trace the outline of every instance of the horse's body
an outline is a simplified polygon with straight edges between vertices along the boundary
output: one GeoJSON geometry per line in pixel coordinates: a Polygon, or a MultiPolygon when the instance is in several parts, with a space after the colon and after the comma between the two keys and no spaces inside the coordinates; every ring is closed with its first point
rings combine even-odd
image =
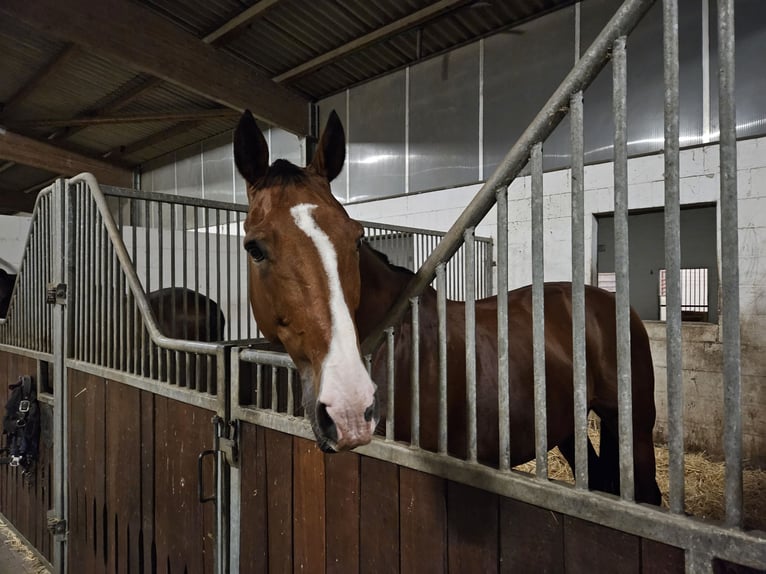
{"type": "Polygon", "coordinates": [[[0,318],[5,318],[7,314],[16,280],[17,276],[16,274],[11,274],[0,268],[0,318]]]}
{"type": "MultiPolygon", "coordinates": [[[[377,392],[361,361],[358,343],[374,329],[411,279],[411,273],[394,267],[360,241],[362,230],[331,194],[329,183],[341,170],[345,155],[345,140],[338,116],[332,113],[311,164],[304,170],[280,159],[269,167],[268,145],[251,115],[245,112],[235,134],[234,150],[237,167],[248,183],[249,212],[245,223],[245,248],[250,255],[250,302],[260,329],[270,340],[282,342],[301,373],[305,409],[321,448],[328,452],[344,450],[368,443],[378,422],[377,403],[385,404],[385,349],[377,350],[372,376],[378,383],[377,392]]],[[[601,457],[589,446],[590,486],[613,492],[619,491],[614,298],[608,293],[588,286],[586,293],[586,345],[589,407],[602,417],[601,457]]],[[[545,286],[546,369],[549,449],[558,445],[573,466],[574,444],[571,303],[570,285],[559,283],[545,286]]],[[[534,458],[534,446],[531,288],[508,292],[511,452],[513,465],[534,458]]],[[[647,335],[635,312],[631,316],[635,483],[637,500],[659,504],[652,437],[655,414],[653,398],[654,379],[647,335]]],[[[476,302],[478,456],[490,465],[498,461],[497,368],[497,299],[491,298],[476,302]]],[[[438,354],[436,294],[429,288],[420,296],[420,445],[431,450],[437,448],[438,400],[438,354]]],[[[465,455],[466,443],[464,303],[448,302],[447,310],[449,450],[457,455],[465,455]]],[[[396,328],[395,419],[396,439],[409,440],[411,324],[407,317],[396,328]]]]}
{"type": "MultiPolygon", "coordinates": [[[[586,285],[586,346],[588,407],[599,415],[602,424],[601,455],[598,459],[593,450],[589,457],[591,487],[617,493],[619,485],[618,452],[615,301],[611,293],[586,285]]],[[[574,428],[571,283],[546,283],[545,290],[546,398],[549,449],[557,445],[574,469],[574,428]]],[[[532,333],[532,291],[530,286],[508,292],[509,372],[511,464],[518,465],[535,457],[532,333]]],[[[660,494],[655,481],[655,464],[652,433],[655,418],[653,369],[647,333],[638,316],[632,311],[631,323],[634,430],[637,499],[660,504],[660,494]]],[[[494,465],[498,462],[499,434],[497,394],[498,367],[497,336],[497,297],[476,301],[477,448],[479,461],[494,465]]],[[[429,287],[420,297],[418,308],[420,351],[420,447],[435,451],[438,446],[438,329],[435,291],[429,287]]],[[[457,301],[447,301],[448,444],[451,454],[466,457],[466,407],[465,304],[457,301]]],[[[389,265],[382,256],[365,247],[360,254],[361,296],[356,318],[362,340],[378,324],[413,275],[406,270],[389,265]]],[[[410,421],[412,325],[408,315],[395,331],[395,439],[410,441],[410,421]]],[[[386,381],[386,349],[381,347],[373,359],[373,379],[380,383],[386,381]]],[[[385,406],[386,397],[378,397],[385,406]]]]}

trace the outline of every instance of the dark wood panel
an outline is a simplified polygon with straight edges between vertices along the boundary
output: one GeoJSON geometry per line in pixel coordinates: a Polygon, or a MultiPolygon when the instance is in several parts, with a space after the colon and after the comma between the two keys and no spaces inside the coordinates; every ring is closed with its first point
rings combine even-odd
{"type": "Polygon", "coordinates": [[[241,493],[241,503],[240,548],[239,553],[240,571],[255,574],[264,574],[268,571],[267,505],[266,458],[264,436],[264,430],[251,424],[241,422],[240,429],[241,493]]]}
{"type": "Polygon", "coordinates": [[[447,571],[447,527],[446,480],[437,477],[405,468],[400,468],[400,486],[401,572],[417,574],[428,572],[436,574],[447,571]]]}
{"type": "Polygon", "coordinates": [[[360,519],[360,456],[354,453],[345,452],[325,456],[326,510],[326,536],[327,544],[326,569],[329,574],[342,574],[359,571],[360,519]]]}
{"type": "Polygon", "coordinates": [[[325,573],[325,464],[324,455],[314,442],[297,437],[293,439],[294,480],[293,495],[294,499],[293,522],[294,558],[294,570],[300,572],[310,572],[320,574],[325,573]]]}
{"type": "Polygon", "coordinates": [[[107,518],[110,529],[107,571],[124,572],[138,571],[139,559],[139,547],[138,540],[141,527],[141,399],[139,389],[109,381],[106,384],[106,484],[107,518]]]}
{"type": "Polygon", "coordinates": [[[498,553],[498,496],[494,494],[454,482],[448,482],[448,562],[450,572],[478,572],[489,573],[498,571],[499,558],[498,553]]]}
{"type": "Polygon", "coordinates": [[[568,574],[592,574],[599,573],[622,574],[637,574],[639,570],[639,551],[640,541],[638,537],[615,530],[590,522],[568,516],[564,517],[564,538],[565,558],[568,574]]]}
{"type": "Polygon", "coordinates": [[[143,567],[143,572],[156,572],[155,521],[155,493],[154,489],[155,457],[155,440],[156,436],[154,420],[155,408],[155,396],[151,393],[142,391],[140,395],[140,446],[141,466],[140,471],[142,490],[140,512],[141,510],[141,528],[138,539],[139,562],[143,567]]]}
{"type": "Polygon", "coordinates": [[[507,498],[501,498],[500,507],[500,544],[501,572],[507,573],[527,571],[533,571],[541,573],[561,573],[565,571],[564,556],[564,540],[563,517],[557,513],[507,498]]]}
{"type": "Polygon", "coordinates": [[[292,467],[292,436],[275,431],[264,430],[266,453],[266,466],[268,490],[267,494],[268,500],[268,546],[269,572],[273,574],[280,573],[287,574],[293,572],[293,555],[292,548],[293,544],[292,467]]]}
{"type": "Polygon", "coordinates": [[[399,557],[400,553],[399,542],[399,470],[396,465],[370,458],[362,457],[361,461],[360,548],[360,559],[361,571],[379,573],[399,572],[399,557]]]}
{"type": "Polygon", "coordinates": [[[646,539],[641,539],[640,545],[641,557],[641,570],[642,574],[683,574],[685,571],[685,553],[681,548],[646,539]]]}
{"type": "MultiPolygon", "coordinates": [[[[158,571],[167,571],[171,574],[196,574],[212,571],[214,555],[214,520],[205,518],[208,510],[199,503],[197,489],[197,459],[201,451],[212,447],[213,430],[210,411],[157,396],[155,402],[156,457],[154,470],[155,498],[155,539],[158,571]],[[179,520],[183,520],[183,528],[179,527],[179,520]]],[[[206,470],[206,489],[212,486],[212,465],[206,470]]]]}

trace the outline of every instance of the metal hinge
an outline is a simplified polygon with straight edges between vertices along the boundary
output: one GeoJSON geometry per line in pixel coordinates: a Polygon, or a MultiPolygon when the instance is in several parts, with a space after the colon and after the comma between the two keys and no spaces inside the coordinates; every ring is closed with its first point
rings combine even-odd
{"type": "Polygon", "coordinates": [[[58,304],[65,305],[67,297],[67,285],[64,283],[49,283],[46,288],[46,304],[58,304]]]}
{"type": "Polygon", "coordinates": [[[65,535],[67,532],[67,520],[57,517],[54,513],[54,511],[49,511],[47,517],[47,528],[50,533],[55,536],[60,535],[65,535]]]}
{"type": "Polygon", "coordinates": [[[226,462],[230,467],[238,468],[239,464],[239,447],[238,443],[239,435],[239,420],[234,420],[229,423],[229,437],[219,437],[219,449],[223,454],[226,462]]]}

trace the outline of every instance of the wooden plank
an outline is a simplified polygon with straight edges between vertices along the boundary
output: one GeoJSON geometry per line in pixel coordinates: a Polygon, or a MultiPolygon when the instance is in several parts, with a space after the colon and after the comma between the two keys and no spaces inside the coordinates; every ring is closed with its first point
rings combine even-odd
{"type": "Polygon", "coordinates": [[[266,466],[268,490],[268,550],[269,572],[273,574],[278,573],[289,573],[293,571],[292,537],[293,532],[292,481],[292,436],[271,430],[264,430],[264,436],[266,451],[266,466]]]}
{"type": "Polygon", "coordinates": [[[56,146],[5,130],[0,128],[0,158],[21,164],[46,170],[55,174],[70,176],[83,172],[92,172],[100,183],[117,186],[128,187],[132,185],[132,171],[103,161],[62,149],[56,146]]]}
{"type": "Polygon", "coordinates": [[[85,442],[85,430],[83,425],[73,423],[77,421],[83,421],[85,416],[85,401],[73,399],[86,391],[86,379],[84,374],[70,369],[68,373],[67,403],[68,407],[67,417],[69,422],[68,451],[69,455],[68,464],[69,483],[68,488],[68,503],[69,511],[67,544],[68,568],[69,572],[85,571],[87,543],[86,505],[84,491],[84,479],[86,463],[85,442]]]}
{"type": "MultiPolygon", "coordinates": [[[[158,568],[174,573],[198,574],[212,569],[214,533],[208,529],[215,521],[205,521],[205,508],[198,502],[197,483],[197,459],[201,451],[212,447],[212,436],[211,413],[203,409],[155,396],[156,458],[154,479],[155,489],[155,537],[158,568]],[[178,516],[183,516],[183,528],[179,528],[178,516]]],[[[212,464],[206,476],[206,489],[212,484],[212,464]]]]}
{"type": "Polygon", "coordinates": [[[153,11],[136,4],[117,0],[94,2],[90,0],[71,0],[65,4],[55,0],[39,0],[35,2],[20,0],[4,0],[0,7],[0,14],[12,21],[18,20],[47,35],[75,43],[108,59],[163,79],[229,107],[240,110],[250,108],[256,117],[300,135],[308,134],[308,100],[273,81],[251,66],[246,66],[234,56],[217,50],[153,11]],[[74,13],[88,16],[79,18],[71,18],[74,13]]]}
{"type": "Polygon", "coordinates": [[[267,536],[267,485],[265,464],[266,460],[264,430],[251,424],[242,422],[240,426],[241,493],[241,514],[240,537],[241,542],[239,551],[240,571],[255,574],[264,574],[268,571],[267,536]]]}
{"type": "Polygon", "coordinates": [[[647,539],[641,539],[640,543],[641,559],[641,574],[683,574],[685,571],[685,554],[683,549],[647,539]]]}
{"type": "Polygon", "coordinates": [[[325,464],[324,455],[314,441],[294,437],[293,442],[293,458],[294,462],[293,515],[294,567],[295,571],[325,573],[325,464]]]}
{"type": "Polygon", "coordinates": [[[327,542],[326,559],[326,569],[329,574],[341,574],[360,571],[359,557],[360,535],[360,455],[346,452],[325,456],[325,465],[326,501],[326,538],[327,542]]]}
{"type": "Polygon", "coordinates": [[[156,439],[155,424],[155,395],[149,392],[141,391],[140,396],[140,436],[141,468],[140,472],[142,492],[141,501],[141,528],[138,541],[139,561],[139,571],[152,572],[152,556],[156,553],[155,542],[155,481],[154,477],[155,461],[155,443],[156,439]]]}
{"type": "Polygon", "coordinates": [[[447,516],[446,481],[441,478],[405,468],[400,468],[400,517],[401,539],[401,572],[414,574],[428,571],[436,574],[447,571],[447,516]]]}
{"type": "Polygon", "coordinates": [[[498,571],[499,564],[498,541],[498,509],[499,501],[497,495],[468,486],[450,481],[447,486],[448,514],[448,563],[450,572],[464,572],[471,571],[489,573],[498,571]]]}
{"type": "Polygon", "coordinates": [[[555,573],[564,572],[564,539],[563,518],[560,514],[508,498],[500,498],[500,546],[501,572],[508,573],[532,570],[542,573],[555,573]]]}
{"type": "Polygon", "coordinates": [[[395,464],[364,457],[361,458],[360,551],[360,564],[363,571],[375,572],[381,574],[399,572],[399,469],[395,464]]]}
{"type": "Polygon", "coordinates": [[[567,574],[582,574],[607,571],[614,574],[635,574],[639,573],[640,557],[639,547],[641,542],[638,537],[593,523],[568,516],[564,516],[564,539],[565,559],[567,567],[567,574]]]}
{"type": "Polygon", "coordinates": [[[139,562],[138,537],[141,526],[141,487],[140,390],[111,381],[106,381],[106,496],[109,522],[111,535],[108,541],[109,551],[106,571],[128,572],[137,570],[139,562]]]}

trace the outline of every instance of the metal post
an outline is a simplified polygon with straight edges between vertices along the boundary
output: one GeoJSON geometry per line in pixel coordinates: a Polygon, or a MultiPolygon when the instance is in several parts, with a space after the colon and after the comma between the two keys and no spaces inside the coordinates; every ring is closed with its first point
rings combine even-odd
{"type": "Polygon", "coordinates": [[[475,239],[475,230],[472,226],[465,230],[464,235],[466,259],[465,270],[465,338],[466,376],[466,425],[467,457],[469,461],[477,461],[477,415],[476,374],[476,328],[475,305],[475,283],[473,279],[473,270],[475,239]]]}
{"type": "Polygon", "coordinates": [[[588,489],[588,455],[587,415],[588,407],[586,367],[585,306],[584,215],[584,151],[583,128],[583,103],[582,92],[577,92],[570,100],[571,155],[572,159],[571,176],[572,198],[571,204],[572,226],[572,324],[575,446],[575,476],[576,488],[588,489]]]}
{"type": "Polygon", "coordinates": [[[665,156],[665,232],[666,341],[667,389],[669,440],[669,478],[670,488],[669,499],[671,511],[680,514],[684,512],[684,446],[682,356],[681,299],[680,184],[679,161],[679,58],[678,35],[678,9],[677,0],[663,0],[664,46],[664,82],[665,104],[664,108],[665,156]]]}
{"type": "Polygon", "coordinates": [[[437,267],[436,275],[438,331],[439,359],[439,428],[438,451],[443,454],[448,454],[448,412],[447,389],[447,335],[446,312],[446,286],[445,267],[443,263],[437,267]]]}
{"type": "Polygon", "coordinates": [[[629,272],[628,211],[627,167],[627,76],[626,39],[623,35],[615,41],[613,48],[613,109],[615,129],[614,140],[614,210],[617,353],[620,490],[623,499],[632,501],[634,497],[634,483],[631,366],[629,272]]]}
{"type": "Polygon", "coordinates": [[[532,281],[533,332],[534,394],[536,461],[536,477],[548,479],[547,443],[547,416],[545,366],[544,296],[544,240],[543,231],[544,225],[542,144],[538,143],[533,146],[530,160],[531,168],[531,225],[532,281]]]}
{"type": "Polygon", "coordinates": [[[497,269],[497,282],[498,286],[497,303],[497,310],[498,332],[497,336],[498,352],[498,384],[499,466],[500,470],[510,470],[510,429],[509,350],[508,311],[508,187],[502,187],[497,194],[497,234],[498,238],[497,269]]]}
{"type": "Polygon", "coordinates": [[[733,527],[740,527],[742,523],[743,486],[742,481],[742,434],[740,356],[740,324],[738,244],[737,173],[735,92],[735,67],[734,0],[718,0],[719,75],[719,124],[720,128],[721,212],[722,329],[725,421],[724,426],[724,448],[726,464],[726,523],[733,527]]]}
{"type": "Polygon", "coordinates": [[[419,378],[420,372],[420,344],[419,337],[420,333],[419,320],[419,299],[416,297],[411,300],[412,324],[412,344],[411,371],[411,444],[414,447],[420,447],[420,382],[419,378]]]}

